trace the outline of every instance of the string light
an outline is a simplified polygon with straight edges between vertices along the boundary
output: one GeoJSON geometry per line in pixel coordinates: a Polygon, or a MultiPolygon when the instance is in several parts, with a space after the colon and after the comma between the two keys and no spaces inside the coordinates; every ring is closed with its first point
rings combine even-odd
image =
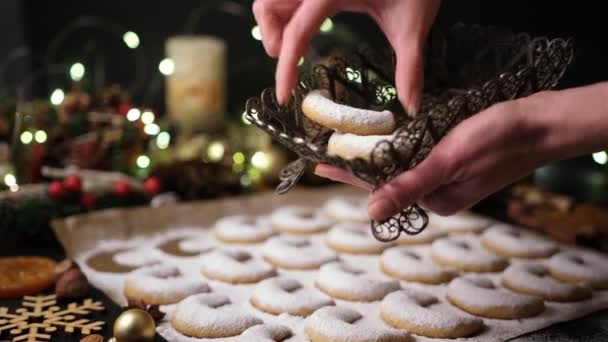
{"type": "Polygon", "coordinates": [[[251,178],[246,174],[245,174],[240,177],[240,181],[241,185],[242,185],[246,187],[251,185],[251,178]]]}
{"type": "Polygon", "coordinates": [[[31,143],[33,139],[33,134],[27,130],[20,135],[20,139],[23,144],[27,144],[31,143]]]}
{"type": "Polygon", "coordinates": [[[9,188],[11,192],[17,192],[19,189],[19,185],[17,184],[15,184],[9,187],[9,188]]]}
{"type": "Polygon", "coordinates": [[[81,81],[85,74],[85,68],[83,64],[79,62],[77,62],[72,65],[70,69],[70,76],[73,81],[81,81]]]}
{"type": "Polygon", "coordinates": [[[141,119],[142,123],[147,124],[145,125],[153,123],[155,119],[155,116],[153,112],[149,111],[144,111],[141,115],[141,119]]]}
{"type": "Polygon", "coordinates": [[[175,65],[173,60],[170,58],[164,58],[159,64],[158,68],[161,73],[166,76],[172,75],[175,69],[175,65]]]}
{"type": "Polygon", "coordinates": [[[251,125],[251,123],[246,117],[247,113],[245,112],[243,112],[242,117],[241,116],[242,122],[246,125],[251,125]]]}
{"type": "Polygon", "coordinates": [[[131,31],[126,31],[123,36],[123,40],[127,46],[131,49],[134,49],[138,47],[140,43],[140,39],[136,33],[131,31]]]}
{"type": "Polygon", "coordinates": [[[144,132],[149,135],[156,135],[160,133],[160,127],[156,124],[152,123],[144,126],[144,132]]]}
{"type": "Polygon", "coordinates": [[[604,164],[608,163],[608,154],[604,151],[600,151],[602,152],[593,153],[592,156],[593,160],[597,163],[602,165],[606,165],[604,164]]]}
{"type": "Polygon", "coordinates": [[[137,108],[131,108],[127,113],[126,117],[128,118],[126,119],[132,122],[136,121],[140,118],[141,114],[141,111],[137,108]]]}
{"type": "Polygon", "coordinates": [[[334,26],[333,22],[330,18],[326,18],[322,24],[320,28],[320,31],[324,33],[330,32],[333,28],[334,26]]]}
{"type": "Polygon", "coordinates": [[[35,131],[34,138],[37,143],[42,143],[46,142],[47,138],[47,136],[46,132],[42,130],[35,131]]]}
{"type": "Polygon", "coordinates": [[[237,152],[233,154],[233,159],[234,163],[239,164],[243,164],[245,161],[245,157],[243,153],[241,152],[237,152]]]}
{"type": "Polygon", "coordinates": [[[269,165],[270,164],[268,158],[264,152],[260,151],[256,152],[255,152],[251,158],[251,164],[256,167],[262,169],[266,169],[269,165]]]}
{"type": "Polygon", "coordinates": [[[248,174],[252,182],[256,182],[260,180],[261,178],[261,171],[255,168],[251,168],[248,170],[248,174]]]}
{"type": "Polygon", "coordinates": [[[150,167],[150,159],[148,156],[144,155],[141,155],[137,158],[136,162],[138,167],[143,168],[147,168],[149,165],[150,167]]]}
{"type": "Polygon", "coordinates": [[[212,161],[218,161],[222,159],[224,155],[225,151],[225,149],[224,145],[220,142],[212,142],[208,147],[207,152],[208,158],[212,161]]]}
{"type": "Polygon", "coordinates": [[[159,149],[165,149],[169,146],[171,138],[169,133],[164,131],[159,133],[156,139],[156,144],[159,149]]]}
{"type": "Polygon", "coordinates": [[[232,169],[234,173],[239,173],[244,170],[244,165],[242,164],[238,164],[234,163],[232,166],[232,169]]]}
{"type": "Polygon", "coordinates": [[[256,25],[251,29],[251,34],[254,39],[260,41],[262,40],[261,32],[259,27],[260,26],[256,25]]]}
{"type": "Polygon", "coordinates": [[[299,66],[303,65],[305,60],[304,57],[301,57],[298,63],[298,67],[299,66]]]}
{"type": "Polygon", "coordinates": [[[53,105],[57,106],[61,104],[64,100],[65,96],[64,91],[61,89],[55,89],[52,93],[50,97],[50,101],[53,105]]]}
{"type": "Polygon", "coordinates": [[[16,177],[12,174],[11,173],[7,173],[4,177],[4,182],[6,186],[11,187],[17,185],[17,181],[16,177]]]}

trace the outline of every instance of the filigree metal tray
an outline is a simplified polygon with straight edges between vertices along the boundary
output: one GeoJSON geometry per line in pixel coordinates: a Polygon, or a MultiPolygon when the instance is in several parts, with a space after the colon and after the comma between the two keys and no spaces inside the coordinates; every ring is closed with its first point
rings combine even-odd
{"type": "MultiPolygon", "coordinates": [[[[377,188],[397,175],[414,167],[427,156],[432,149],[447,132],[463,120],[498,102],[513,99],[555,87],[573,58],[573,45],[570,39],[535,37],[522,33],[518,34],[490,27],[468,26],[459,23],[448,30],[431,32],[425,51],[425,84],[420,110],[413,119],[405,112],[397,99],[394,84],[394,53],[380,53],[364,47],[351,55],[333,58],[329,61],[302,72],[289,104],[282,106],[277,103],[274,88],[265,89],[259,97],[249,99],[246,106],[246,118],[273,137],[277,141],[299,155],[299,159],[286,166],[280,174],[281,182],[275,192],[284,193],[296,184],[310,163],[329,164],[345,170],[377,188]],[[355,107],[379,110],[388,109],[394,112],[399,126],[393,139],[379,142],[373,150],[369,161],[361,159],[346,159],[328,155],[325,150],[332,131],[308,119],[301,111],[301,103],[306,94],[313,89],[326,89],[334,101],[355,107]]],[[[418,234],[428,225],[428,218],[423,209],[415,205],[383,222],[371,222],[373,234],[379,241],[395,240],[402,231],[408,234],[418,234]]]]}

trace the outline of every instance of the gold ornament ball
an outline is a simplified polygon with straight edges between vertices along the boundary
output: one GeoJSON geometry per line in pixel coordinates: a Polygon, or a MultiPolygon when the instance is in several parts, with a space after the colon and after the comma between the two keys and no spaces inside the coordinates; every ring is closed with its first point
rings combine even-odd
{"type": "Polygon", "coordinates": [[[143,310],[139,309],[130,309],[125,311],[118,316],[113,327],[113,334],[116,342],[144,342],[153,341],[155,334],[155,323],[150,314],[143,310]]]}

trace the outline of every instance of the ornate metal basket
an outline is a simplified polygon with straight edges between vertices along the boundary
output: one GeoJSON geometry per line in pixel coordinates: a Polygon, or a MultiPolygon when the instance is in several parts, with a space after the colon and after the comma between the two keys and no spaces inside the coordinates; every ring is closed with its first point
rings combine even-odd
{"type": "MultiPolygon", "coordinates": [[[[534,37],[524,33],[518,34],[503,30],[458,24],[446,31],[435,31],[430,34],[425,53],[425,85],[420,110],[414,119],[410,118],[399,104],[394,86],[394,73],[395,59],[393,53],[379,54],[366,47],[347,57],[335,57],[323,64],[319,64],[301,73],[299,82],[288,105],[282,106],[277,103],[274,89],[265,89],[259,97],[248,99],[245,117],[286,147],[298,154],[300,158],[284,168],[280,175],[281,182],[276,189],[276,193],[285,193],[298,182],[309,163],[322,163],[336,166],[377,187],[421,162],[445,134],[463,120],[498,102],[513,99],[555,87],[573,58],[573,46],[572,41],[560,38],[534,37]],[[301,104],[305,95],[312,89],[326,89],[336,102],[356,107],[379,110],[388,109],[394,112],[399,126],[393,139],[379,142],[372,151],[369,161],[361,159],[346,159],[328,155],[325,150],[332,131],[308,119],[301,111],[301,104]]],[[[382,222],[371,221],[372,230],[377,240],[388,241],[396,239],[402,231],[413,235],[421,232],[428,223],[428,217],[422,208],[415,205],[395,216],[382,222]]]]}

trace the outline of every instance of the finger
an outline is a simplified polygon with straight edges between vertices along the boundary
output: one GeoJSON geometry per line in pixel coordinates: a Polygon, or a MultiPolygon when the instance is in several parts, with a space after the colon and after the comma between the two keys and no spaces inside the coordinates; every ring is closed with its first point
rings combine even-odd
{"type": "Polygon", "coordinates": [[[374,188],[371,184],[367,183],[345,171],[335,167],[329,165],[323,164],[318,164],[315,169],[315,174],[321,177],[327,178],[336,181],[352,185],[363,189],[369,191],[370,191],[374,188]]]}
{"type": "Polygon", "coordinates": [[[282,42],[276,74],[277,100],[281,103],[288,103],[291,92],[297,80],[297,64],[299,60],[304,54],[310,42],[319,29],[325,18],[333,14],[334,8],[333,1],[327,0],[308,0],[303,2],[285,28],[283,33],[282,42]]]}
{"type": "Polygon", "coordinates": [[[272,4],[267,1],[261,0],[256,0],[253,4],[253,11],[255,19],[259,26],[263,45],[268,55],[272,57],[276,57],[279,55],[284,25],[283,21],[274,13],[272,4]]]}
{"type": "Polygon", "coordinates": [[[421,198],[430,193],[440,186],[447,171],[443,166],[444,164],[439,156],[435,157],[431,154],[423,162],[413,169],[403,173],[387,183],[377,190],[370,198],[368,208],[369,214],[372,219],[379,220],[383,220],[396,214],[405,208],[409,207],[421,198]]]}
{"type": "Polygon", "coordinates": [[[420,107],[423,82],[423,59],[421,49],[413,43],[401,42],[397,44],[396,53],[397,62],[396,67],[395,82],[398,98],[410,116],[415,117],[420,107]]]}
{"type": "Polygon", "coordinates": [[[443,216],[447,216],[455,214],[463,210],[469,209],[491,194],[493,192],[486,185],[488,181],[482,182],[477,179],[472,180],[459,183],[453,183],[439,188],[424,197],[419,201],[421,205],[438,214],[443,216]]]}

